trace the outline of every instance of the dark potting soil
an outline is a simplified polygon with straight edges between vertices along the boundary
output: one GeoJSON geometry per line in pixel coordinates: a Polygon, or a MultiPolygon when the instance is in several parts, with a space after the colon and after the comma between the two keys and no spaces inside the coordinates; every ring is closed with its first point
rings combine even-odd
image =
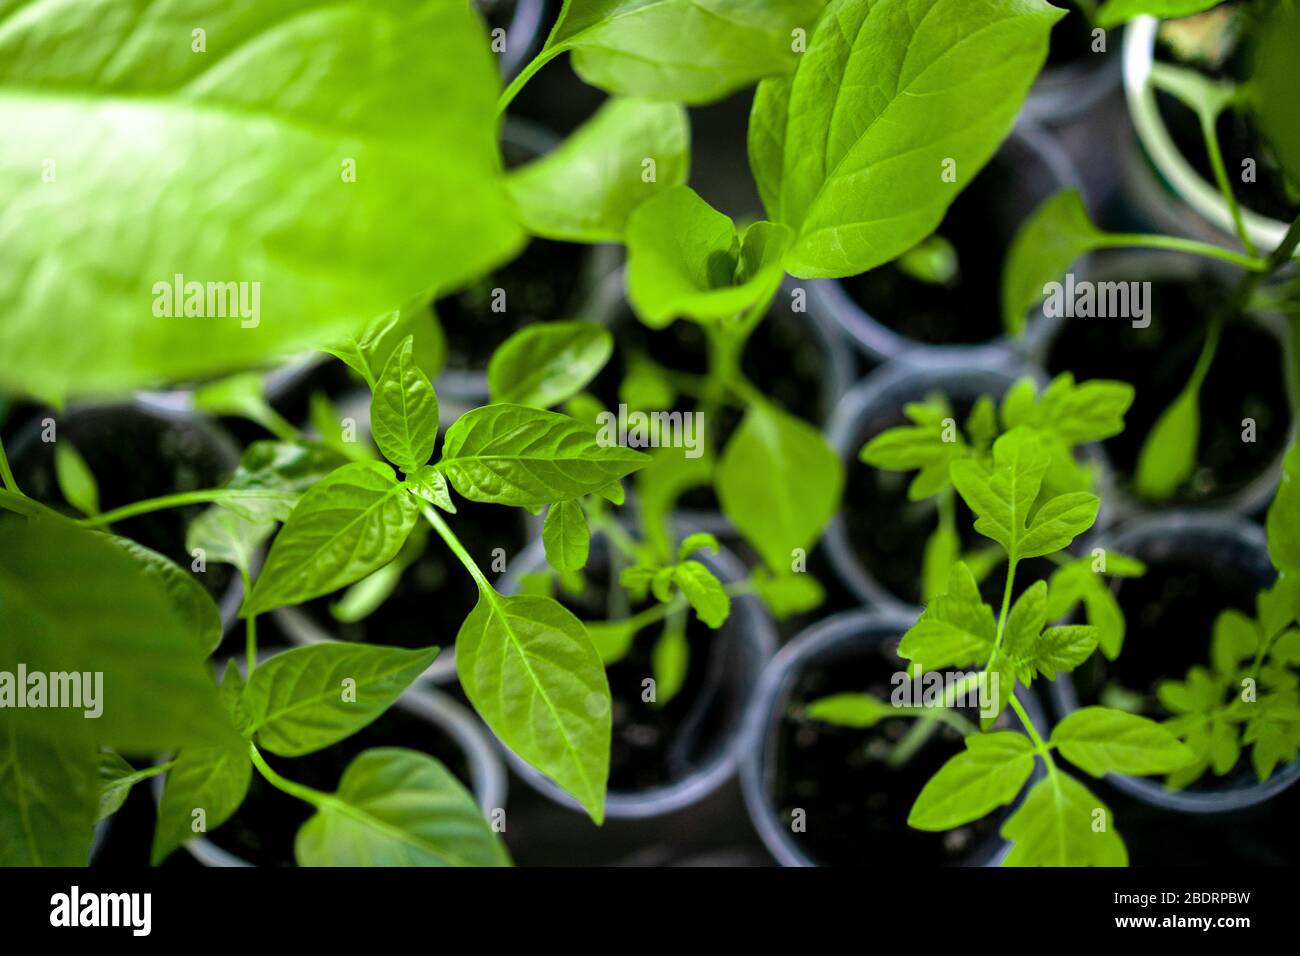
{"type": "MultiPolygon", "coordinates": [[[[1135,384],[1137,396],[1126,415],[1126,431],[1104,442],[1104,448],[1122,484],[1127,484],[1134,473],[1142,446],[1158,419],[1189,379],[1203,344],[1210,316],[1224,295],[1222,286],[1205,277],[1187,281],[1153,279],[1151,291],[1151,324],[1145,329],[1133,328],[1127,319],[1068,319],[1052,345],[1047,363],[1052,375],[1069,369],[1079,381],[1105,377],[1135,384]]],[[[1166,504],[1171,506],[1225,499],[1248,484],[1274,462],[1288,444],[1290,422],[1285,410],[1289,407],[1282,350],[1276,338],[1251,322],[1229,321],[1201,391],[1201,429],[1195,473],[1166,504]],[[1255,441],[1242,441],[1244,419],[1256,422],[1255,441]]]]}
{"type": "MultiPolygon", "coordinates": [[[[1115,585],[1117,598],[1126,618],[1126,636],[1120,655],[1112,662],[1096,653],[1070,676],[1081,706],[1099,703],[1106,687],[1117,687],[1143,695],[1145,715],[1158,720],[1169,716],[1155,696],[1155,686],[1164,679],[1184,679],[1190,666],[1209,667],[1213,623],[1222,610],[1235,609],[1253,616],[1259,582],[1250,572],[1227,561],[1216,562],[1201,553],[1173,552],[1155,558],[1141,553],[1135,555],[1148,563],[1144,577],[1122,580],[1115,585]]],[[[1247,756],[1225,777],[1205,776],[1189,790],[1221,789],[1226,783],[1254,776],[1247,756]]]]}
{"type": "MultiPolygon", "coordinates": [[[[916,473],[878,469],[861,462],[855,452],[848,461],[841,511],[850,548],[871,576],[892,595],[909,604],[921,605],[921,574],[925,545],[939,521],[936,500],[910,501],[906,492],[916,473]]],[[[959,497],[954,496],[956,523],[964,555],[998,545],[973,530],[974,516],[959,497]]],[[[853,448],[860,449],[873,437],[890,428],[910,424],[899,405],[862,422],[853,448]]],[[[1043,558],[1021,562],[1016,573],[1016,592],[1051,573],[1054,566],[1043,558]]],[[[998,608],[1005,585],[1005,558],[979,586],[984,599],[998,608]]],[[[960,402],[950,398],[957,422],[965,422],[973,401],[960,402]]]]}
{"type": "MultiPolygon", "coordinates": [[[[402,747],[426,753],[439,760],[469,789],[472,784],[465,755],[448,733],[396,704],[371,724],[349,738],[319,752],[298,758],[280,758],[267,754],[267,760],[275,770],[292,781],[326,792],[334,792],[348,764],[364,750],[380,747],[402,747]]],[[[293,866],[293,847],[297,830],[315,811],[307,804],[272,787],[254,770],[249,791],[243,804],[230,819],[209,834],[209,839],[222,849],[258,866],[293,866]]]]}
{"type": "MultiPolygon", "coordinates": [[[[440,656],[449,654],[462,623],[477,603],[478,591],[472,577],[436,534],[430,534],[422,556],[404,571],[393,594],[371,614],[355,622],[339,622],[330,612],[330,606],[342,598],[344,590],[306,602],[300,609],[322,630],[335,639],[410,648],[441,647],[440,656]]],[[[457,499],[457,513],[444,517],[484,573],[492,577],[505,569],[526,543],[523,513],[518,509],[457,499]]]]}
{"type": "MultiPolygon", "coordinates": [[[[1096,66],[1100,66],[1109,53],[1094,53],[1093,48],[1092,27],[1085,16],[1068,15],[1052,28],[1046,69],[1096,66]]],[[[1116,35],[1107,37],[1108,50],[1112,39],[1118,39],[1116,35]]],[[[1119,55],[1117,49],[1113,55],[1119,55]]]]}
{"type": "MultiPolygon", "coordinates": [[[[808,856],[821,864],[900,866],[959,865],[977,862],[992,850],[1005,809],[943,834],[909,828],[906,820],[919,792],[944,762],[962,750],[961,735],[944,725],[903,765],[893,769],[883,761],[894,745],[916,724],[911,718],[889,718],[868,729],[845,728],[808,720],[799,715],[808,702],[840,692],[867,692],[889,701],[892,676],[906,667],[896,653],[897,639],[838,652],[831,658],[810,663],[795,681],[776,732],[773,804],[778,824],[790,826],[797,810],[803,810],[806,830],[792,835],[808,856]]],[[[963,709],[963,716],[978,721],[978,711],[963,709]]],[[[1004,713],[999,726],[1010,721],[1004,713]]]]}
{"type": "Polygon", "coordinates": [[[1023,151],[1006,145],[952,203],[936,233],[955,247],[959,265],[959,277],[950,287],[916,280],[891,263],[841,281],[849,297],[876,321],[907,338],[929,344],[979,343],[999,338],[1003,329],[1000,308],[1000,282],[1003,260],[1020,225],[1057,184],[1036,182],[1034,177],[1027,174],[1023,151]]]}
{"type": "MultiPolygon", "coordinates": [[[[103,406],[47,416],[56,419],[56,440],[66,440],[81,453],[98,483],[101,512],[142,500],[183,492],[217,487],[228,478],[237,462],[237,448],[224,446],[206,429],[182,418],[169,418],[129,406],[103,406]]],[[[167,557],[189,572],[192,560],[185,546],[186,528],[206,505],[161,510],[113,524],[112,532],[129,538],[167,557]]],[[[41,441],[39,417],[12,447],[12,466],[18,485],[30,496],[72,514],[58,487],[54,463],[54,444],[41,441]]],[[[217,602],[227,591],[235,575],[231,567],[213,562],[195,576],[217,602]]]]}
{"type": "MultiPolygon", "coordinates": [[[[690,658],[685,679],[675,696],[662,705],[643,701],[643,681],[653,676],[652,651],[663,624],[650,625],[637,633],[626,656],[606,668],[612,699],[612,731],[609,785],[610,792],[634,792],[674,783],[698,768],[721,747],[741,718],[742,702],[734,685],[739,637],[734,633],[740,619],[734,614],[720,629],[713,631],[690,615],[685,629],[690,658]]],[[[608,620],[609,568],[595,551],[586,572],[587,588],[579,597],[557,590],[556,597],[584,621],[608,620]]],[[[630,606],[628,614],[634,614],[656,603],[652,600],[630,606]]]]}
{"type": "MultiPolygon", "coordinates": [[[[1248,111],[1229,108],[1222,113],[1217,124],[1217,134],[1229,182],[1239,203],[1248,209],[1273,219],[1291,222],[1300,212],[1300,202],[1287,190],[1285,178],[1268,144],[1257,132],[1248,111]],[[1256,182],[1242,182],[1242,162],[1247,159],[1255,160],[1256,182]]],[[[1193,111],[1170,95],[1157,91],[1157,109],[1178,151],[1206,182],[1218,188],[1207,151],[1199,119],[1193,111]]],[[[1221,69],[1206,72],[1215,79],[1236,82],[1248,81],[1251,71],[1252,48],[1250,42],[1243,42],[1221,69]]]]}

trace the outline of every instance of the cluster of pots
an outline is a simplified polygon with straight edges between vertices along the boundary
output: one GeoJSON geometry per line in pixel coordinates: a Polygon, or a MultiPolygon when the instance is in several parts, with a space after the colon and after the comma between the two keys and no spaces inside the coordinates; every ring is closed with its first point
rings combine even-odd
{"type": "MultiPolygon", "coordinates": [[[[903,406],[941,392],[959,410],[1027,375],[1043,381],[1060,372],[1130,381],[1138,390],[1126,434],[1086,449],[1105,504],[1097,524],[1074,550],[1111,547],[1147,562],[1147,576],[1114,584],[1129,625],[1124,654],[1019,693],[1038,729],[1122,686],[1142,692],[1207,660],[1211,623],[1222,608],[1253,609],[1255,592],[1273,579],[1260,519],[1275,490],[1292,429],[1281,325],[1264,320],[1230,323],[1204,391],[1206,411],[1198,472],[1173,501],[1154,508],[1129,492],[1139,444],[1194,364],[1215,288],[1231,278],[1189,256],[1143,252],[1091,257],[1073,267],[1079,277],[1153,282],[1152,325],[1035,316],[1021,341],[1002,337],[998,294],[1002,260],[1017,228],[1041,201],[1064,186],[1080,186],[1091,208],[1132,231],[1143,228],[1223,241],[1227,210],[1174,145],[1148,83],[1156,24],[1143,18],[1104,56],[1089,52],[1087,37],[1064,31],[1013,135],[951,208],[939,232],[957,248],[962,278],[950,288],[919,283],[891,266],[845,280],[789,281],[746,352],[747,371],[774,399],[821,427],[846,464],[844,501],[809,562],[828,594],[816,613],[778,623],[755,597],[739,597],[720,631],[690,624],[691,663],[684,688],[667,706],[650,708],[639,695],[650,665],[648,640],[608,670],[615,706],[607,824],[598,832],[569,797],[496,741],[467,706],[455,680],[453,636],[476,599],[474,583],[436,542],[406,569],[390,599],[362,621],[339,622],[327,597],[273,613],[262,628],[262,652],[326,639],[446,649],[391,711],[353,738],[321,753],[285,762],[286,776],[331,790],[347,761],[366,746],[399,744],[434,753],[468,785],[487,814],[506,809],[505,838],[518,862],[869,864],[996,864],[1008,849],[997,831],[1008,810],[944,834],[916,832],[904,822],[921,785],[961,745],[958,735],[941,730],[901,767],[876,759],[906,728],[898,718],[863,731],[817,724],[801,716],[806,702],[839,691],[888,693],[899,638],[919,615],[921,552],[936,519],[932,505],[907,501],[905,476],[864,466],[857,452],[873,436],[904,421],[903,406]],[[1255,443],[1239,441],[1242,418],[1258,423],[1255,443]],[[806,290],[806,312],[788,308],[794,286],[806,290]]],[[[444,419],[486,401],[486,359],[505,336],[531,322],[579,317],[610,324],[621,352],[630,341],[677,367],[704,360],[702,342],[681,323],[656,338],[636,322],[624,301],[620,249],[539,240],[481,285],[509,290],[510,311],[492,314],[475,288],[434,304],[448,337],[448,369],[437,383],[444,419]]],[[[1230,774],[1171,792],[1159,780],[1107,776],[1098,793],[1113,809],[1134,863],[1296,862],[1292,851],[1267,837],[1272,821],[1294,805],[1300,762],[1280,767],[1261,785],[1244,759],[1230,774]]],[[[248,423],[196,415],[184,391],[140,395],[126,404],[75,406],[57,415],[58,430],[81,451],[99,480],[103,507],[218,484],[237,463],[239,443],[266,436],[248,423]]],[[[308,809],[255,780],[244,807],[223,827],[186,845],[191,859],[209,865],[283,865],[292,862],[292,836],[308,809]]],[[[695,186],[720,209],[759,212],[745,168],[743,133],[749,93],[694,112],[695,186]]],[[[537,522],[519,510],[462,502],[454,526],[473,556],[508,594],[546,565],[537,522]]],[[[547,151],[598,98],[556,60],[524,90],[504,129],[506,160],[515,164],[547,151]]],[[[268,378],[268,398],[290,420],[306,421],[310,394],[325,391],[344,414],[366,422],[368,397],[335,361],[294,362],[268,378]]],[[[19,484],[38,498],[59,498],[41,410],[19,408],[4,432],[19,484]]],[[[742,580],[753,557],[705,495],[682,501],[679,529],[719,531],[726,547],[704,560],[724,582],[742,580]]],[[[148,825],[148,795],[135,794],[96,844],[101,862],[146,856],[148,825]]],[[[545,0],[515,0],[489,10],[507,32],[507,73],[524,61],[548,19],[545,0]]],[[[198,509],[179,509],[131,519],[116,529],[188,565],[183,531],[198,509]]],[[[228,638],[213,660],[239,659],[238,577],[216,566],[200,577],[223,609],[228,638]]],[[[583,617],[600,617],[592,598],[612,576],[608,547],[595,538],[585,597],[560,596],[583,617]]],[[[1277,223],[1252,215],[1250,228],[1265,248],[1279,236],[1277,223]]]]}

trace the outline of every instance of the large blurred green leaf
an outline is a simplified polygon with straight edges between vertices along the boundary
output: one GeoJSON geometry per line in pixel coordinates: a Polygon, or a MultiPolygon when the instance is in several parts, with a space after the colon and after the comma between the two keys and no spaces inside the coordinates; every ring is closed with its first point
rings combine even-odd
{"type": "Polygon", "coordinates": [[[106,391],[223,371],[336,340],[415,297],[468,280],[507,257],[522,239],[505,192],[493,115],[500,83],[482,24],[466,2],[395,0],[385,3],[282,0],[272,3],[157,3],[150,0],[0,0],[0,127],[15,133],[0,140],[0,244],[0,388],[51,397],[106,391]],[[177,276],[191,283],[243,283],[249,307],[258,291],[257,318],[155,315],[155,301],[177,276]]]}

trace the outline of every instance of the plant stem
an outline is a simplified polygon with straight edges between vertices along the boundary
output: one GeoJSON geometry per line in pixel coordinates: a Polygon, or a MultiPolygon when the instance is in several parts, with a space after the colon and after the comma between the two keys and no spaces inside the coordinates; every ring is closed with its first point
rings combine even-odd
{"type": "Polygon", "coordinates": [[[520,72],[512,81],[497,101],[497,113],[498,117],[505,113],[510,104],[534,74],[550,61],[567,49],[564,45],[551,46],[547,44],[520,72]]]}
{"type": "Polygon", "coordinates": [[[23,495],[15,480],[8,461],[4,448],[2,439],[0,441],[0,478],[2,478],[5,488],[14,494],[23,495]]]}
{"type": "Polygon", "coordinates": [[[142,769],[136,770],[132,773],[116,781],[117,785],[133,786],[137,783],[170,770],[178,762],[174,759],[142,769]]]}
{"type": "Polygon", "coordinates": [[[998,620],[994,651],[985,667],[985,672],[1000,650],[1012,597],[1014,580],[1019,559],[1009,561],[1007,575],[1001,607],[998,620]]]}
{"type": "Polygon", "coordinates": [[[964,695],[971,685],[978,682],[980,675],[969,675],[947,689],[943,702],[938,706],[916,708],[924,713],[917,715],[921,718],[908,731],[892,750],[886,760],[888,766],[901,766],[937,731],[939,722],[951,722],[943,715],[952,713],[950,709],[959,695],[964,695]]]}
{"type": "Polygon", "coordinates": [[[250,757],[254,765],[266,780],[278,789],[286,793],[312,805],[318,807],[332,801],[332,795],[314,789],[288,780],[277,773],[267,764],[255,745],[249,743],[249,750],[250,757]]]}
{"type": "Polygon", "coordinates": [[[431,525],[469,572],[478,586],[481,594],[494,599],[496,592],[486,577],[455,534],[432,505],[427,504],[422,507],[422,512],[431,525]]]}
{"type": "MultiPolygon", "coordinates": [[[[690,605],[686,599],[678,595],[672,601],[654,605],[626,618],[604,622],[587,622],[591,623],[608,623],[621,624],[632,627],[636,631],[663,620],[676,613],[687,610],[690,605]]],[[[731,597],[745,596],[754,593],[753,585],[747,580],[741,580],[724,584],[724,591],[731,597]]]]}
{"type": "MultiPolygon", "coordinates": [[[[256,614],[250,614],[246,619],[246,662],[247,676],[251,677],[257,662],[257,647],[256,614]]],[[[245,602],[252,593],[252,578],[246,569],[241,568],[240,572],[243,586],[243,595],[245,602]]]]}
{"type": "Polygon", "coordinates": [[[1098,240],[1098,248],[1139,247],[1168,250],[1188,253],[1221,260],[1238,266],[1254,273],[1266,273],[1269,269],[1268,261],[1258,256],[1249,256],[1211,244],[1177,237],[1154,234],[1132,233],[1107,234],[1098,240]]]}
{"type": "Polygon", "coordinates": [[[1240,206],[1228,178],[1215,126],[1218,114],[1200,110],[1200,120],[1203,136],[1217,185],[1230,211],[1237,236],[1247,253],[1254,258],[1259,258],[1259,252],[1249,235],[1240,206]]]}
{"type": "Polygon", "coordinates": [[[265,490],[216,488],[184,492],[140,501],[90,517],[79,519],[78,524],[89,527],[108,525],[140,515],[178,507],[229,500],[247,499],[252,500],[265,499],[269,497],[288,497],[287,493],[270,493],[265,490]]]}

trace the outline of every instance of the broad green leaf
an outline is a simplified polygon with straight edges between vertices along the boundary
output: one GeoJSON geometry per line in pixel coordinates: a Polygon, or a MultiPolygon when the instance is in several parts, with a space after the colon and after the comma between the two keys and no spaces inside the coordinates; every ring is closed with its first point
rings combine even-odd
{"type": "Polygon", "coordinates": [[[856,728],[869,728],[880,721],[898,714],[890,704],[870,694],[846,692],[832,695],[809,702],[805,709],[806,716],[811,719],[835,725],[856,728]]]}
{"type": "Polygon", "coordinates": [[[204,561],[230,564],[245,574],[250,574],[256,553],[276,529],[277,522],[272,519],[251,519],[220,505],[213,505],[202,512],[189,526],[186,533],[186,550],[192,554],[197,550],[203,551],[204,561]]]}
{"type": "Polygon", "coordinates": [[[1036,782],[1020,808],[1002,825],[1001,835],[1014,843],[1004,862],[1004,866],[1128,866],[1128,855],[1123,840],[1115,829],[1113,812],[1084,786],[1071,776],[1058,772],[1036,782]]]}
{"type": "Polygon", "coordinates": [[[249,371],[225,377],[196,388],[193,394],[193,405],[196,410],[211,414],[242,417],[261,425],[273,434],[288,434],[293,428],[279,416],[266,400],[263,374],[249,371]]]}
{"type": "Polygon", "coordinates": [[[140,572],[156,580],[166,592],[173,608],[186,623],[198,647],[204,656],[210,655],[220,645],[223,630],[219,610],[210,595],[193,575],[165,557],[125,537],[109,536],[109,540],[136,562],[140,572]]]}
{"type": "Polygon", "coordinates": [[[1055,679],[1058,674],[1072,671],[1086,660],[1098,646],[1101,633],[1098,628],[1090,625],[1071,625],[1046,629],[1034,646],[1033,663],[1041,675],[1049,679],[1055,679]]]}
{"type": "Polygon", "coordinates": [[[487,376],[492,401],[547,408],[563,403],[585,388],[607,363],[613,351],[613,338],[608,329],[590,322],[567,321],[532,324],[512,335],[495,351],[488,365],[487,376]]]}
{"type": "Polygon", "coordinates": [[[718,464],[714,485],[724,514],[775,572],[789,568],[798,548],[806,551],[818,541],[823,529],[838,508],[844,481],[844,467],[838,455],[814,427],[770,405],[750,405],[739,428],[729,441],[718,464]]]}
{"type": "Polygon", "coordinates": [[[1034,557],[1057,552],[1067,547],[1077,536],[1090,528],[1096,520],[1100,502],[1097,496],[1086,492],[1073,492],[1054,497],[1044,503],[1035,514],[1018,545],[1018,553],[1021,558],[1034,557]]]}
{"type": "Polygon", "coordinates": [[[1055,377],[1044,390],[1033,409],[1019,423],[1033,425],[1048,437],[1057,438],[1071,448],[1084,443],[1099,441],[1118,435],[1124,430],[1124,417],[1135,397],[1135,388],[1129,383],[1100,379],[1076,383],[1072,374],[1067,372],[1055,377]]]}
{"type": "Polygon", "coordinates": [[[637,206],[666,189],[686,182],[690,165],[690,131],[686,110],[678,103],[613,98],[606,101],[594,115],[553,151],[509,174],[509,190],[519,210],[520,221],[534,234],[557,240],[590,243],[622,241],[629,217],[637,206]]]}
{"type": "Polygon", "coordinates": [[[1255,51],[1254,73],[1251,80],[1254,115],[1264,137],[1276,156],[1292,186],[1300,188],[1300,127],[1295,121],[1294,92],[1300,85],[1300,63],[1295,54],[1300,42],[1300,10],[1292,3],[1273,3],[1266,6],[1266,13],[1255,34],[1258,39],[1255,51]]]}
{"type": "Polygon", "coordinates": [[[1192,381],[1162,414],[1142,445],[1134,478],[1136,490],[1141,496],[1156,501],[1166,500],[1189,478],[1195,468],[1200,429],[1199,401],[1200,397],[1199,381],[1192,381]]]}
{"type": "Polygon", "coordinates": [[[1251,659],[1259,648],[1261,641],[1260,631],[1256,622],[1235,609],[1226,609],[1215,619],[1211,647],[1211,660],[1217,673],[1227,676],[1234,676],[1240,662],[1251,659]]]}
{"type": "Polygon", "coordinates": [[[919,470],[908,490],[909,500],[919,501],[939,493],[951,485],[950,470],[951,463],[972,453],[954,419],[946,400],[937,397],[924,403],[909,403],[904,410],[914,425],[894,427],[878,434],[859,451],[859,460],[874,467],[895,470],[919,470]]]}
{"type": "Polygon", "coordinates": [[[267,519],[285,521],[304,492],[348,461],[342,454],[322,444],[311,442],[258,441],[250,445],[243,453],[240,464],[226,486],[233,496],[219,500],[222,506],[252,521],[267,519]],[[257,492],[265,493],[265,497],[256,497],[257,492]]]}
{"type": "Polygon", "coordinates": [[[663,629],[652,650],[651,662],[655,685],[654,707],[663,707],[676,697],[684,684],[689,664],[689,645],[686,638],[684,621],[679,617],[674,616],[665,621],[663,629]]]}
{"type": "Polygon", "coordinates": [[[1066,12],[1039,0],[831,0],[792,76],[763,80],[755,97],[749,132],[750,162],[770,219],[790,226],[798,236],[784,258],[784,269],[802,278],[851,276],[895,259],[935,231],[950,204],[988,161],[1011,130],[1026,93],[1046,59],[1050,29],[1066,12]]]}
{"type": "Polygon", "coordinates": [[[339,468],[305,493],[274,542],[250,597],[245,602],[243,615],[260,614],[272,609],[327,594],[356,581],[388,563],[396,555],[418,518],[419,506],[385,464],[357,462],[339,468]]]}
{"type": "Polygon", "coordinates": [[[94,679],[80,681],[82,706],[6,711],[3,723],[17,725],[21,731],[91,745],[91,776],[96,745],[126,753],[162,753],[184,745],[220,742],[235,733],[217,701],[215,688],[205,665],[204,634],[160,574],[143,572],[140,561],[108,535],[86,530],[47,510],[28,518],[0,514],[0,671],[14,673],[20,661],[30,672],[91,674],[94,679]],[[82,714],[99,712],[89,720],[82,714]]]}
{"type": "Polygon", "coordinates": [[[99,514],[99,496],[98,485],[92,472],[83,457],[70,442],[66,440],[55,443],[54,456],[56,479],[61,493],[66,501],[84,515],[91,516],[99,514]]]}
{"type": "Polygon", "coordinates": [[[461,495],[471,500],[504,504],[533,509],[595,492],[650,462],[649,456],[617,444],[616,427],[603,426],[599,434],[568,416],[515,404],[495,404],[472,410],[460,418],[447,431],[439,468],[461,495]]]}
{"type": "Polygon", "coordinates": [[[387,459],[409,474],[427,463],[433,451],[438,429],[438,402],[432,383],[414,360],[413,339],[408,337],[391,355],[378,380],[370,403],[371,433],[380,450],[387,459]]]}
{"type": "Polygon", "coordinates": [[[237,737],[231,744],[219,747],[182,750],[174,767],[168,772],[159,806],[150,862],[156,865],[182,844],[196,835],[195,824],[201,820],[204,829],[197,832],[211,831],[226,821],[241,805],[249,788],[252,767],[247,744],[237,737]]]}
{"type": "Polygon", "coordinates": [[[461,627],[456,642],[456,666],[463,690],[481,717],[507,746],[573,796],[598,824],[603,821],[611,735],[611,708],[609,687],[601,661],[581,622],[555,600],[531,596],[503,596],[490,589],[482,590],[478,603],[461,627]]]}
{"type": "Polygon", "coordinates": [[[1086,253],[1104,244],[1106,236],[1093,225],[1078,189],[1068,187],[1045,200],[1021,226],[1008,252],[1003,269],[1001,289],[1003,324],[1008,334],[1021,335],[1031,311],[1050,294],[1063,295],[1059,284],[1073,263],[1086,253]]]}
{"type": "Polygon", "coordinates": [[[1034,675],[1033,661],[1035,648],[1038,643],[1047,619],[1047,583],[1040,580],[1036,582],[1020,596],[1012,607],[1006,622],[1002,648],[1002,652],[1013,665],[1016,679],[1026,686],[1030,684],[1034,675]]]}
{"type": "Polygon", "coordinates": [[[617,95],[650,97],[696,104],[716,100],[763,77],[788,72],[797,60],[793,38],[794,28],[810,26],[824,7],[824,0],[576,0],[565,0],[559,19],[547,43],[547,51],[572,50],[574,71],[586,82],[617,95]]]}
{"type": "Polygon", "coordinates": [[[408,336],[412,337],[414,361],[430,380],[435,379],[445,366],[447,346],[444,332],[427,302],[421,297],[408,303],[398,310],[376,317],[359,332],[323,349],[338,358],[359,374],[372,390],[392,354],[408,336]]]}
{"type": "Polygon", "coordinates": [[[438,654],[438,647],[410,650],[401,648],[347,643],[322,643],[295,648],[275,656],[254,671],[242,695],[242,705],[251,721],[248,729],[262,748],[285,757],[312,753],[345,738],[377,719],[429,666],[438,654]]]}
{"type": "Polygon", "coordinates": [[[825,601],[825,590],[817,579],[806,573],[794,571],[772,571],[765,567],[760,567],[751,572],[750,582],[773,616],[780,619],[814,610],[825,601]]]}
{"type": "Polygon", "coordinates": [[[98,771],[98,806],[95,821],[97,823],[117,812],[125,802],[134,783],[141,779],[137,771],[120,756],[110,751],[104,751],[99,754],[98,771]]]}
{"type": "Polygon", "coordinates": [[[979,819],[1013,800],[1033,772],[1035,760],[1033,744],[1024,735],[1010,731],[999,731],[986,734],[972,733],[965,738],[965,750],[949,759],[925,785],[912,807],[908,817],[908,825],[921,830],[942,831],[979,819]]]}
{"type": "Polygon", "coordinates": [[[317,804],[316,813],[301,826],[295,841],[295,858],[300,866],[509,866],[511,861],[503,842],[487,823],[471,795],[439,761],[425,754],[400,748],[378,748],[365,751],[347,766],[336,793],[317,804]]]}
{"type": "Polygon", "coordinates": [[[731,218],[715,210],[688,186],[677,186],[640,205],[629,219],[626,238],[628,252],[627,283],[628,298],[643,322],[653,328],[664,328],[677,318],[684,317],[707,323],[732,318],[752,308],[765,306],[775,295],[783,275],[781,259],[791,237],[786,227],[768,222],[753,223],[739,235],[731,218]]]}
{"type": "Polygon", "coordinates": [[[715,555],[720,549],[720,543],[714,534],[706,532],[696,532],[689,535],[683,539],[678,548],[678,562],[685,561],[702,550],[715,555]]]}
{"type": "Polygon", "coordinates": [[[606,666],[616,663],[626,656],[637,633],[635,627],[624,621],[604,621],[602,622],[584,622],[584,626],[600,658],[602,664],[606,666]]]}
{"type": "Polygon", "coordinates": [[[523,240],[501,174],[494,105],[499,89],[498,71],[481,21],[468,4],[433,0],[372,4],[305,0],[204,6],[113,0],[33,5],[5,0],[0,7],[0,128],[24,131],[0,144],[0,201],[10,229],[0,270],[0,389],[41,395],[96,394],[233,370],[335,341],[404,301],[473,279],[509,256],[523,240]]]}
{"type": "Polygon", "coordinates": [[[730,616],[731,605],[730,599],[723,585],[707,566],[696,560],[685,560],[675,567],[672,573],[673,582],[679,587],[700,620],[710,628],[718,629],[730,616]]]}
{"type": "Polygon", "coordinates": [[[1218,5],[1224,0],[1106,0],[1098,10],[1094,19],[1098,26],[1108,30],[1138,16],[1149,15],[1167,19],[1175,19],[1199,13],[1218,5]]]}
{"type": "Polygon", "coordinates": [[[1192,759],[1191,752],[1164,727],[1148,719],[1121,711],[1096,706],[1082,708],[1069,714],[1054,728],[1049,743],[1056,747],[1064,757],[1093,776],[1099,777],[1110,771],[1126,774],[1153,774],[1166,773],[1179,769],[1192,759]]]}
{"type": "Polygon", "coordinates": [[[543,539],[547,562],[558,571],[576,571],[585,566],[588,559],[590,540],[590,531],[581,504],[575,500],[556,502],[548,509],[543,528],[543,539]]]}
{"type": "Polygon", "coordinates": [[[394,559],[379,569],[349,587],[338,601],[331,603],[329,610],[334,619],[343,622],[356,622],[364,619],[374,612],[393,594],[406,570],[424,554],[428,542],[429,526],[425,524],[417,524],[394,559]]]}
{"type": "Polygon", "coordinates": [[[97,756],[93,745],[83,741],[51,740],[23,733],[19,720],[0,720],[0,866],[87,866],[98,804],[97,756]]]}
{"type": "Polygon", "coordinates": [[[992,652],[996,636],[996,625],[992,610],[982,599],[971,571],[964,562],[958,562],[949,575],[947,592],[931,600],[916,624],[903,635],[898,648],[899,655],[929,672],[950,666],[965,666],[986,661],[992,652]]]}

